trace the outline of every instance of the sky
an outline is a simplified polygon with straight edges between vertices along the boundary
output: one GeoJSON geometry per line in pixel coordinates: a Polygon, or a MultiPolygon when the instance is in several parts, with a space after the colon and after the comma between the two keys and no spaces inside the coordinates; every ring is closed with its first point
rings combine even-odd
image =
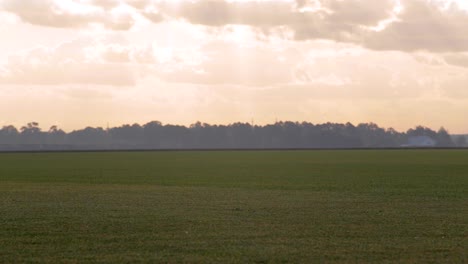
{"type": "Polygon", "coordinates": [[[35,120],[44,128],[56,125],[67,131],[88,126],[114,126],[159,120],[164,123],[188,125],[198,121],[214,124],[227,124],[235,122],[273,123],[277,120],[351,123],[374,122],[381,126],[404,130],[419,125],[437,129],[442,126],[452,133],[468,133],[468,0],[256,0],[193,0],[0,0],[0,126],[12,124],[18,127],[35,120]]]}

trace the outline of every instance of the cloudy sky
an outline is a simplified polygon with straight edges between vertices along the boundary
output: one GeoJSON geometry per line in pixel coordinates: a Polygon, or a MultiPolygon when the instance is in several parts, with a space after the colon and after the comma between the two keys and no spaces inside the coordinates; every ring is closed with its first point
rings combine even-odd
{"type": "Polygon", "coordinates": [[[158,120],[163,122],[188,125],[198,120],[209,123],[226,124],[237,121],[265,124],[280,120],[323,122],[375,122],[382,126],[405,130],[418,124],[437,129],[442,125],[453,133],[468,132],[468,0],[281,0],[274,1],[230,0],[173,0],[169,1],[147,0],[0,0],[0,126],[11,124],[18,126],[37,120],[43,128],[54,125],[70,130],[87,126],[101,126],[158,120]]]}

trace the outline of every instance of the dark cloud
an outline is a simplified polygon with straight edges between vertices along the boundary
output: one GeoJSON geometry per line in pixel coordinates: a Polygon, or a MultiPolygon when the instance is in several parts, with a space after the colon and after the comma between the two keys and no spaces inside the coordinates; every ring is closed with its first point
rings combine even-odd
{"type": "Polygon", "coordinates": [[[56,0],[0,0],[2,9],[17,15],[24,21],[31,24],[54,27],[85,27],[91,24],[99,24],[112,30],[128,30],[133,26],[134,20],[130,14],[117,16],[112,10],[117,6],[124,5],[131,8],[145,18],[155,23],[159,23],[167,19],[181,19],[190,23],[212,27],[223,27],[229,25],[244,25],[253,27],[264,33],[273,32],[276,27],[291,31],[296,41],[323,39],[356,44],[374,50],[395,50],[411,52],[420,50],[434,52],[455,52],[468,51],[468,13],[455,4],[446,6],[444,1],[426,0],[298,0],[294,2],[276,1],[247,1],[237,2],[218,0],[178,1],[130,0],[89,0],[78,2],[88,7],[87,12],[73,12],[65,8],[56,0]],[[399,5],[402,9],[397,12],[399,5]]]}
{"type": "Polygon", "coordinates": [[[391,24],[383,31],[371,34],[364,38],[364,45],[369,48],[380,50],[395,50],[410,51],[425,50],[435,52],[456,52],[468,50],[468,13],[457,6],[453,5],[445,9],[431,1],[419,0],[403,0],[404,9],[396,21],[391,24]]]}
{"type": "Polygon", "coordinates": [[[325,39],[341,42],[355,43],[371,49],[380,50],[388,50],[413,51],[423,50],[435,52],[456,52],[468,50],[468,32],[466,28],[468,24],[468,13],[457,5],[453,4],[447,8],[439,2],[428,0],[401,0],[402,11],[397,14],[398,1],[390,0],[377,1],[373,0],[327,0],[315,1],[297,0],[295,4],[289,2],[267,1],[234,2],[202,0],[200,1],[177,3],[163,2],[158,4],[161,12],[175,18],[184,19],[191,23],[215,27],[220,27],[232,24],[245,25],[265,29],[276,27],[282,27],[289,28],[294,34],[296,40],[325,39]],[[389,22],[387,26],[382,28],[378,31],[374,29],[385,21],[389,22]],[[315,7],[307,9],[308,5],[315,7]]]}
{"type": "Polygon", "coordinates": [[[444,56],[444,59],[448,64],[460,67],[468,68],[468,55],[464,54],[449,54],[444,56]]]}
{"type": "Polygon", "coordinates": [[[163,13],[162,15],[161,13],[154,11],[142,11],[141,14],[146,18],[154,23],[159,23],[163,21],[164,19],[163,13]]]}
{"type": "Polygon", "coordinates": [[[107,10],[112,9],[120,5],[119,1],[117,0],[89,0],[89,3],[93,5],[101,7],[107,10]]]}
{"type": "Polygon", "coordinates": [[[263,2],[232,2],[205,0],[204,1],[188,2],[181,4],[174,4],[169,2],[165,2],[159,5],[163,11],[171,16],[185,19],[192,23],[210,26],[222,26],[232,24],[247,25],[257,27],[268,27],[279,26],[291,23],[294,18],[292,11],[293,6],[289,3],[272,1],[267,3],[263,2]]]}
{"type": "Polygon", "coordinates": [[[331,11],[327,19],[331,22],[338,24],[348,24],[370,26],[374,26],[384,19],[391,17],[393,8],[395,7],[395,1],[391,0],[381,0],[377,1],[365,0],[348,0],[344,1],[336,0],[322,0],[322,7],[331,11]]]}
{"type": "MultiPolygon", "coordinates": [[[[101,9],[92,9],[92,5],[85,6],[91,9],[85,12],[78,12],[71,10],[65,8],[56,1],[50,0],[23,0],[19,1],[15,0],[4,0],[0,2],[0,7],[4,10],[15,14],[25,22],[35,25],[63,28],[75,28],[86,27],[92,24],[98,24],[113,30],[128,30],[133,26],[134,21],[130,15],[115,15],[101,9]]],[[[90,2],[99,6],[108,8],[115,4],[114,1],[95,0],[90,2]]]]}

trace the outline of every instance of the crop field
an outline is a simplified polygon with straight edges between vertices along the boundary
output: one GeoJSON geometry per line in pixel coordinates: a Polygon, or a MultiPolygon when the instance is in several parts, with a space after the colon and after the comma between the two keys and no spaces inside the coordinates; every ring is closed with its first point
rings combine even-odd
{"type": "Polygon", "coordinates": [[[109,262],[272,263],[284,262],[301,263],[387,263],[468,263],[468,150],[352,150],[346,151],[231,151],[179,152],[104,152],[82,153],[0,153],[0,262],[47,262],[52,263],[109,262]]]}

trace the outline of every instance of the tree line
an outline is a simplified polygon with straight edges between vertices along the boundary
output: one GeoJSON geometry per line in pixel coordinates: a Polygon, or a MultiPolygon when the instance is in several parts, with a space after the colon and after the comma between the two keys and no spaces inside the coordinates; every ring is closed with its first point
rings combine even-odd
{"type": "Polygon", "coordinates": [[[4,126],[0,131],[0,150],[38,150],[111,149],[224,149],[313,148],[391,148],[404,146],[410,137],[424,136],[433,139],[437,147],[453,147],[457,145],[449,134],[444,128],[434,131],[426,127],[418,126],[405,132],[399,132],[392,128],[383,128],[373,123],[363,123],[359,125],[334,123],[315,124],[306,122],[279,122],[262,126],[245,123],[235,123],[227,125],[214,125],[198,122],[187,127],[179,125],[163,124],[157,120],[141,125],[137,124],[120,126],[105,129],[101,127],[88,127],[67,133],[54,125],[44,132],[37,122],[32,122],[18,129],[12,125],[4,126]]]}

